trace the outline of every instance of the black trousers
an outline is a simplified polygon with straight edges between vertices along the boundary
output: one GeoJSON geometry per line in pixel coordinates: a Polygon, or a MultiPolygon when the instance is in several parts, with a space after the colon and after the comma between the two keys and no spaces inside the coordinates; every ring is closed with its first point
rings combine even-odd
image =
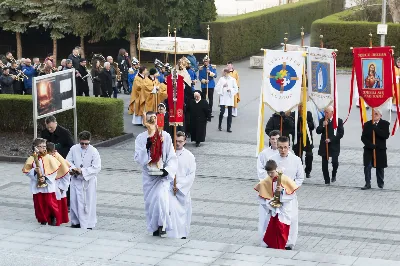
{"type": "MultiPolygon", "coordinates": [[[[214,88],[208,88],[208,99],[210,101],[208,101],[210,112],[212,112],[213,102],[213,100],[214,88]]],[[[203,99],[207,99],[206,96],[207,98],[207,89],[205,88],[203,88],[202,91],[202,97],[203,99]]]]}
{"type": "MultiPolygon", "coordinates": [[[[330,183],[330,179],[328,167],[328,161],[326,157],[327,156],[322,156],[322,169],[325,182],[326,183],[330,183]]],[[[339,164],[338,160],[338,156],[333,156],[332,159],[332,166],[333,168],[332,173],[332,177],[336,177],[337,171],[339,164]]]]}
{"type": "MultiPolygon", "coordinates": [[[[377,182],[378,186],[383,186],[384,184],[384,168],[376,168],[376,172],[377,182]]],[[[364,167],[365,181],[367,185],[370,185],[371,183],[371,174],[372,164],[370,161],[369,165],[364,167]]]]}
{"type": "MultiPolygon", "coordinates": [[[[228,110],[227,125],[227,130],[229,130],[231,129],[232,121],[232,106],[227,106],[228,110]]],[[[225,105],[220,105],[219,123],[219,129],[222,125],[223,116],[225,112],[225,105]]]]}
{"type": "Polygon", "coordinates": [[[295,154],[301,159],[303,165],[304,165],[303,158],[303,154],[305,151],[305,172],[306,174],[310,174],[312,170],[313,154],[312,149],[310,150],[302,150],[302,154],[299,153],[299,151],[298,144],[294,150],[295,154]]]}

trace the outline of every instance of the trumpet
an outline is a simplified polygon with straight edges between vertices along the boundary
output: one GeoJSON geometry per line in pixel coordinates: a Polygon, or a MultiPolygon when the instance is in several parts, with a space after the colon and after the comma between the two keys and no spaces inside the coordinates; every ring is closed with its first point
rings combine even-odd
{"type": "Polygon", "coordinates": [[[16,76],[16,80],[23,81],[25,79],[29,79],[29,77],[25,75],[23,71],[19,70],[18,69],[18,74],[16,76]]]}
{"type": "MultiPolygon", "coordinates": [[[[43,176],[41,172],[40,167],[39,170],[37,174],[38,178],[37,179],[37,187],[39,188],[43,188],[48,186],[49,185],[45,182],[41,182],[40,180],[43,176]]],[[[38,158],[39,151],[35,146],[35,149],[32,156],[33,156],[36,168],[40,166],[38,158]]]]}

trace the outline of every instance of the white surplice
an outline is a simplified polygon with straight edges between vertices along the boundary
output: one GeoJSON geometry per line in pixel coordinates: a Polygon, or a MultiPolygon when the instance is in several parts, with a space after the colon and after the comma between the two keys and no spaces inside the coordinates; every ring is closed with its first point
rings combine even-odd
{"type": "Polygon", "coordinates": [[[234,106],[234,95],[238,93],[238,87],[236,81],[237,80],[230,76],[224,76],[219,79],[217,84],[215,88],[216,91],[219,96],[219,105],[230,106],[234,106]]]}
{"type": "Polygon", "coordinates": [[[61,200],[61,199],[66,197],[67,195],[67,191],[70,184],[70,180],[71,178],[69,174],[68,174],[63,177],[56,180],[56,188],[55,192],[57,200],[61,200]],[[59,191],[62,190],[63,192],[59,191]]]}
{"type": "MultiPolygon", "coordinates": [[[[269,158],[270,160],[274,160],[277,164],[278,168],[282,169],[284,174],[294,180],[296,184],[300,187],[304,180],[304,169],[301,161],[299,157],[290,152],[289,152],[287,157],[282,157],[279,153],[269,158]]],[[[291,223],[287,245],[293,248],[296,243],[298,235],[298,202],[297,195],[295,195],[291,203],[292,205],[291,218],[290,216],[291,223]]]]}
{"type": "MultiPolygon", "coordinates": [[[[260,181],[266,178],[267,176],[267,171],[265,170],[265,166],[269,158],[274,155],[279,153],[278,149],[274,150],[270,147],[267,148],[265,148],[261,153],[260,152],[257,158],[257,174],[260,181]]],[[[260,203],[259,205],[259,219],[258,230],[260,238],[261,244],[261,246],[266,246],[263,240],[264,235],[267,227],[268,225],[267,220],[266,222],[267,214],[266,210],[260,203]]]]}
{"type": "Polygon", "coordinates": [[[75,176],[71,177],[70,194],[70,213],[71,223],[74,225],[80,224],[80,227],[85,229],[90,228],[94,228],[97,222],[96,206],[97,202],[97,197],[96,193],[97,185],[97,176],[101,169],[101,160],[100,155],[96,148],[91,145],[89,145],[86,150],[81,148],[80,144],[72,146],[66,158],[71,165],[71,169],[76,168],[81,168],[82,172],[79,176],[75,176]]]}
{"type": "Polygon", "coordinates": [[[162,155],[163,167],[168,173],[167,177],[155,176],[149,176],[147,166],[151,159],[149,151],[146,148],[147,139],[149,136],[147,130],[136,137],[135,144],[135,149],[134,160],[142,166],[143,189],[144,195],[147,228],[148,232],[154,232],[158,230],[159,226],[162,226],[164,231],[168,231],[171,230],[171,220],[169,212],[169,194],[170,182],[174,180],[178,165],[178,161],[173,146],[171,137],[167,132],[162,131],[163,142],[162,145],[162,155]]]}
{"type": "Polygon", "coordinates": [[[172,224],[172,230],[168,232],[168,237],[177,238],[188,237],[190,231],[190,227],[192,211],[191,198],[190,194],[190,190],[195,178],[196,164],[194,155],[189,151],[184,148],[181,150],[177,150],[176,153],[178,160],[178,169],[176,175],[176,186],[178,190],[175,197],[173,190],[173,180],[171,183],[169,196],[170,202],[170,213],[172,224]]]}

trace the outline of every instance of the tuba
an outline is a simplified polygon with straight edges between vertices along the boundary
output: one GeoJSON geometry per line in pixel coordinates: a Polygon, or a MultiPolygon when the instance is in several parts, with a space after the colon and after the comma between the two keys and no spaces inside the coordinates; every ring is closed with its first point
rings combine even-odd
{"type": "MultiPolygon", "coordinates": [[[[42,172],[41,174],[40,168],[39,168],[39,172],[37,174],[38,178],[37,183],[37,187],[39,188],[43,188],[48,186],[46,182],[40,182],[39,178],[43,177],[42,172]]],[[[37,148],[35,146],[35,149],[32,155],[34,159],[35,164],[36,168],[37,166],[38,168],[40,164],[38,158],[38,156],[39,152],[37,148]]]]}
{"type": "MultiPolygon", "coordinates": [[[[282,205],[281,201],[280,203],[280,198],[281,192],[276,189],[274,193],[274,197],[273,198],[270,202],[269,204],[274,208],[280,208],[282,205]]],[[[277,186],[278,187],[282,186],[281,185],[282,171],[278,171],[277,186]]]]}

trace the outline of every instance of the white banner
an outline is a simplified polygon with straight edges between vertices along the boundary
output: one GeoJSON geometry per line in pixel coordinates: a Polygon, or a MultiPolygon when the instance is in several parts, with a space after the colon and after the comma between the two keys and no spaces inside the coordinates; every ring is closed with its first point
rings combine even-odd
{"type": "Polygon", "coordinates": [[[301,100],[302,77],[305,60],[304,57],[304,52],[298,51],[292,51],[286,52],[282,51],[268,50],[265,55],[264,61],[263,84],[263,101],[271,107],[275,112],[288,111],[299,104],[301,100]]]}
{"type": "Polygon", "coordinates": [[[334,66],[335,60],[334,55],[334,50],[330,49],[321,48],[313,47],[308,47],[307,66],[308,88],[308,93],[310,98],[318,109],[319,111],[323,111],[328,105],[333,105],[334,101],[334,82],[336,74],[334,70],[334,66]]]}
{"type": "MultiPolygon", "coordinates": [[[[143,51],[157,52],[175,54],[175,37],[145,37],[140,39],[140,47],[138,43],[138,48],[143,51]]],[[[176,40],[176,53],[179,54],[202,53],[209,53],[209,40],[187,38],[183,38],[177,37],[176,40]]]]}

